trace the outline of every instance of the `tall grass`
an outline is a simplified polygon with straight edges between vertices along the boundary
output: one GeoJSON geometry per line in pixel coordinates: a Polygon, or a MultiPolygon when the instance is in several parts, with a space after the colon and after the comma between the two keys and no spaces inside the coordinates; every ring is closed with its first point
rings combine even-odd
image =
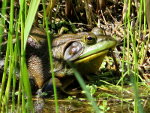
{"type": "MultiPolygon", "coordinates": [[[[33,106],[31,90],[29,81],[28,77],[28,73],[26,64],[25,55],[26,41],[33,23],[34,19],[40,0],[32,0],[31,4],[30,2],[29,10],[25,9],[29,6],[26,6],[25,0],[20,1],[20,4],[19,15],[16,16],[19,17],[14,19],[14,0],[11,0],[10,3],[10,9],[9,14],[10,16],[8,34],[7,47],[5,59],[4,70],[3,74],[1,90],[0,95],[0,111],[3,112],[29,112],[33,111],[33,106]],[[16,87],[16,75],[17,67],[18,63],[20,66],[20,71],[19,88],[18,98],[18,102],[16,105],[16,97],[15,93],[16,87]],[[21,50],[19,44],[18,32],[20,28],[21,30],[21,50]],[[16,43],[14,44],[13,45],[14,33],[15,31],[16,39],[16,43]],[[10,96],[10,91],[12,92],[12,105],[11,107],[10,96]],[[16,27],[18,28],[14,29],[16,25],[16,27]],[[13,84],[12,88],[11,85],[11,84],[13,84]],[[13,20],[17,20],[16,22],[13,20]],[[12,89],[14,90],[10,90],[11,89],[12,89]]],[[[6,0],[4,0],[3,5],[3,9],[1,13],[3,16],[1,16],[2,21],[2,25],[5,26],[5,18],[3,18],[6,14],[6,10],[7,6],[6,4],[6,0]]],[[[2,35],[4,31],[4,27],[0,27],[1,33],[2,35]]]]}
{"type": "MultiPolygon", "coordinates": [[[[124,72],[122,73],[123,77],[125,73],[129,75],[131,79],[132,87],[133,85],[134,97],[134,112],[137,113],[144,113],[143,107],[142,106],[141,101],[139,97],[139,80],[141,80],[138,69],[141,58],[142,59],[144,58],[140,57],[143,53],[143,52],[139,50],[144,48],[141,48],[139,42],[137,45],[137,40],[140,40],[140,37],[141,31],[145,31],[143,32],[146,33],[146,13],[145,0],[140,0],[140,6],[137,5],[136,9],[137,11],[137,19],[136,17],[132,17],[133,12],[130,11],[132,11],[131,9],[133,8],[132,5],[133,2],[130,0],[128,0],[127,7],[128,5],[127,13],[126,11],[126,16],[124,22],[125,27],[126,25],[126,32],[124,36],[124,49],[123,54],[122,69],[124,72]],[[125,65],[128,65],[127,66],[127,73],[125,71],[125,65]],[[127,59],[127,63],[125,64],[125,59],[127,59]],[[143,25],[143,21],[144,19],[144,23],[143,25]],[[142,16],[143,15],[145,16],[142,16]]],[[[126,3],[126,0],[124,0],[125,2],[123,3],[126,3]]],[[[145,44],[144,42],[143,44],[145,44]]]]}
{"type": "Polygon", "coordinates": [[[0,109],[2,109],[2,111],[5,111],[5,109],[8,113],[8,108],[9,94],[11,83],[11,79],[13,71],[14,57],[15,57],[13,53],[13,46],[12,42],[13,26],[13,22],[14,24],[13,19],[14,18],[13,15],[14,9],[13,5],[14,1],[12,0],[11,1],[10,16],[9,30],[8,35],[8,40],[6,53],[5,62],[4,71],[2,81],[2,87],[0,95],[0,101],[2,102],[3,100],[3,103],[1,103],[1,104],[0,109]],[[7,81],[6,82],[6,77],[7,69],[9,69],[9,72],[7,77],[7,81]],[[10,58],[11,55],[11,60],[10,58]]]}

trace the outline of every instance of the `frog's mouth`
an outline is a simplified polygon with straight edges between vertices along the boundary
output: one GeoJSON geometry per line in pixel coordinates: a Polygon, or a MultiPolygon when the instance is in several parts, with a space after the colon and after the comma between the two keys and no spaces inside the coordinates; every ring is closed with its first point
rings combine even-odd
{"type": "Polygon", "coordinates": [[[109,51],[110,50],[103,50],[103,51],[90,55],[83,58],[79,59],[76,60],[75,63],[76,64],[84,62],[89,62],[94,59],[98,58],[102,58],[102,60],[104,56],[105,57],[109,51]]]}

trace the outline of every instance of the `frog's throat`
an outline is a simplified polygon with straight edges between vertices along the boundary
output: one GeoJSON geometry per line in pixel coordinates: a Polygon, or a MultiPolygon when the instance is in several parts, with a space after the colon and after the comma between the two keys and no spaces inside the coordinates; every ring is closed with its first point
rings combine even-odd
{"type": "MultiPolygon", "coordinates": [[[[110,50],[105,50],[100,52],[87,56],[87,57],[76,60],[74,63],[77,64],[88,62],[90,62],[90,61],[99,57],[101,58],[101,57],[105,57],[109,51],[110,50]]],[[[103,59],[104,58],[102,58],[102,59],[103,59]]]]}

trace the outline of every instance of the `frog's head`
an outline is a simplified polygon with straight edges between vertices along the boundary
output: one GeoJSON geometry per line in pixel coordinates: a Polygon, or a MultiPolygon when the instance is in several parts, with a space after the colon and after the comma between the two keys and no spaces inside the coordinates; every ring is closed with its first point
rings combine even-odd
{"type": "Polygon", "coordinates": [[[62,59],[73,62],[79,69],[87,72],[93,72],[97,71],[101,64],[105,55],[108,53],[110,49],[112,49],[116,46],[117,42],[117,41],[110,36],[105,35],[101,34],[101,29],[95,28],[90,32],[85,32],[74,34],[69,34],[63,35],[53,40],[53,52],[54,58],[62,59]]]}

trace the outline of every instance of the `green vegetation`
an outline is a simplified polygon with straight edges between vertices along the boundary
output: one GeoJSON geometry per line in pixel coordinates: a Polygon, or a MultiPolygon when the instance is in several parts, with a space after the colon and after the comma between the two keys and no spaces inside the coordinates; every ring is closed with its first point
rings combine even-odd
{"type": "Polygon", "coordinates": [[[51,41],[53,37],[64,33],[75,33],[85,31],[89,31],[95,26],[103,28],[106,35],[110,35],[118,40],[118,44],[114,51],[114,53],[105,58],[100,70],[98,73],[89,75],[89,80],[85,83],[80,73],[76,69],[69,61],[68,64],[71,67],[78,82],[83,91],[79,96],[72,96],[71,99],[82,100],[83,97],[89,101],[92,108],[96,113],[105,113],[110,112],[113,107],[109,105],[111,99],[115,99],[121,103],[118,108],[114,107],[123,113],[129,108],[130,111],[136,113],[141,113],[148,112],[150,108],[147,107],[150,103],[145,101],[148,97],[150,91],[149,80],[149,53],[150,55],[149,46],[149,33],[148,26],[150,26],[147,15],[149,11],[146,5],[150,0],[142,0],[134,2],[130,0],[120,0],[119,2],[107,0],[102,6],[98,6],[98,2],[90,0],[86,0],[83,2],[79,0],[64,0],[60,1],[52,0],[29,0],[27,1],[23,0],[17,1],[19,0],[2,0],[1,2],[0,11],[0,62],[4,62],[4,67],[0,66],[0,111],[3,113],[13,112],[20,113],[28,113],[35,112],[34,99],[35,95],[32,95],[31,86],[26,62],[26,46],[28,37],[32,26],[36,26],[42,28],[46,31],[49,54],[49,58],[51,70],[55,106],[54,112],[59,113],[60,109],[59,101],[59,96],[54,71],[54,65],[53,61],[51,41]],[[126,104],[132,105],[126,108],[126,104]],[[71,6],[76,3],[76,6],[71,6]],[[101,103],[98,102],[102,99],[101,103]]]}

